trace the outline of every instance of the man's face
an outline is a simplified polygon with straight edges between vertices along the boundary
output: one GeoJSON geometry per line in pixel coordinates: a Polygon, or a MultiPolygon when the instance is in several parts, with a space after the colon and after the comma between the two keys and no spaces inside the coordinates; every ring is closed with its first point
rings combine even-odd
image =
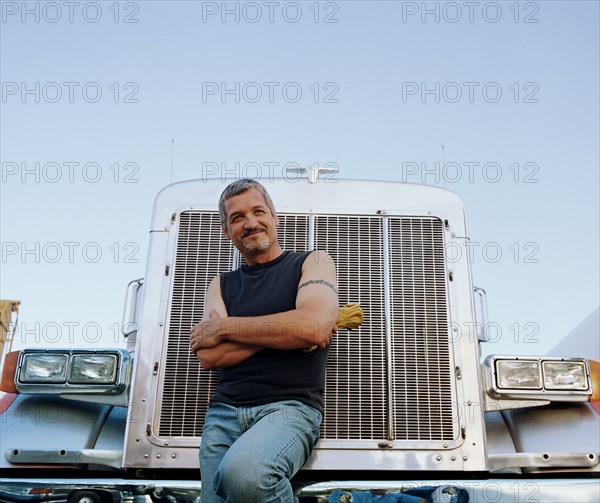
{"type": "Polygon", "coordinates": [[[271,249],[277,242],[276,228],[278,223],[278,218],[272,215],[261,193],[253,187],[245,192],[227,199],[224,204],[226,219],[226,226],[223,231],[227,238],[231,239],[233,243],[243,255],[252,256],[258,255],[271,249]]]}

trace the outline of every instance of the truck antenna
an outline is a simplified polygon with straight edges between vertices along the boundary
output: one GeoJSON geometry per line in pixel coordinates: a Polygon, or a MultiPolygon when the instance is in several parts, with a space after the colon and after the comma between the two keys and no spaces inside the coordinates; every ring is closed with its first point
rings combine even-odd
{"type": "Polygon", "coordinates": [[[442,159],[441,170],[441,175],[443,180],[444,188],[445,190],[446,188],[446,182],[444,174],[445,164],[445,157],[444,146],[442,143],[441,148],[442,159]]]}
{"type": "Polygon", "coordinates": [[[173,179],[174,161],[174,139],[172,139],[171,144],[171,166],[170,179],[170,183],[173,183],[173,179]]]}

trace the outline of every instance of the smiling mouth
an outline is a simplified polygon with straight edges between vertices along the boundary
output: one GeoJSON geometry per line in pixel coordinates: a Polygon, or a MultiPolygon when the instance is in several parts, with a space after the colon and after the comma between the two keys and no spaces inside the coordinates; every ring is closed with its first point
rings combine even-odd
{"type": "Polygon", "coordinates": [[[245,233],[243,237],[247,237],[251,236],[264,232],[263,230],[256,230],[252,231],[245,233]]]}

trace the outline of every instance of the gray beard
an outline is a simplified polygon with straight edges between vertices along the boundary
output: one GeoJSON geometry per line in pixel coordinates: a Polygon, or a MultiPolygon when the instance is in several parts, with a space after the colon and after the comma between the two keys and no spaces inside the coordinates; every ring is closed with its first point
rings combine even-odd
{"type": "Polygon", "coordinates": [[[271,243],[269,238],[265,237],[262,241],[254,244],[250,244],[242,243],[243,248],[245,253],[252,256],[259,254],[269,249],[271,243]]]}

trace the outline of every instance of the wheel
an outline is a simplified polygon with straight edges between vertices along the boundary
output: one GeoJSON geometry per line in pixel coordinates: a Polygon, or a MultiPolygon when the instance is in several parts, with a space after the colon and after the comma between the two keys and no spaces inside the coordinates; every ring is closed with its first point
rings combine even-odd
{"type": "Polygon", "coordinates": [[[83,490],[81,491],[75,491],[69,494],[67,501],[67,503],[101,503],[101,498],[97,493],[90,491],[83,490]]]}

